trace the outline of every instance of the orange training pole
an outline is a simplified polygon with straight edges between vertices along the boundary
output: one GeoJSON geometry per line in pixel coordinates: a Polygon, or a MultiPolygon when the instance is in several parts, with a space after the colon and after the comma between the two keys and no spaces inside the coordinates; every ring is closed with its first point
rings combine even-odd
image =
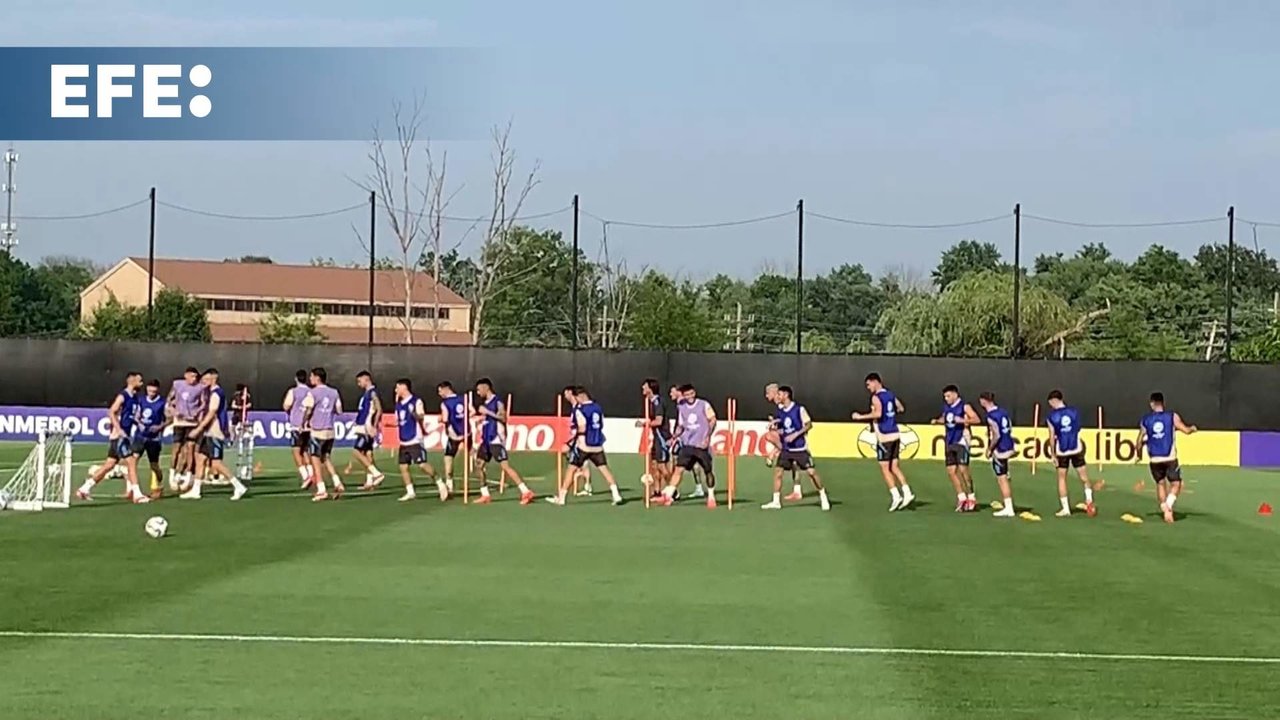
{"type": "Polygon", "coordinates": [[[1036,472],[1036,458],[1039,454],[1040,448],[1038,441],[1038,434],[1040,418],[1040,404],[1036,403],[1034,407],[1033,418],[1033,432],[1032,437],[1035,448],[1031,456],[1031,473],[1033,476],[1036,472]]]}
{"type": "Polygon", "coordinates": [[[737,449],[736,444],[736,399],[730,397],[727,402],[728,430],[729,440],[727,445],[728,449],[727,461],[728,465],[728,474],[726,486],[727,500],[727,505],[730,510],[733,508],[736,480],[737,449]]]}
{"type": "MultiPolygon", "coordinates": [[[[557,442],[556,486],[557,497],[563,482],[564,458],[564,445],[557,442]]],[[[558,394],[556,400],[557,431],[560,424],[560,421],[563,416],[563,394],[558,394]]]]}
{"type": "MultiPolygon", "coordinates": [[[[647,400],[642,400],[643,407],[644,427],[640,446],[644,471],[644,475],[652,480],[651,453],[653,441],[653,432],[650,424],[652,420],[650,404],[647,400]]],[[[644,496],[644,505],[647,509],[651,506],[652,484],[642,483],[644,496]]]]}
{"type": "Polygon", "coordinates": [[[1103,478],[1104,471],[1103,454],[1103,444],[1104,412],[1103,407],[1099,406],[1097,412],[1098,431],[1096,444],[1096,450],[1099,480],[1096,484],[1095,489],[1101,489],[1105,482],[1103,478]]]}
{"type": "MultiPolygon", "coordinates": [[[[505,410],[506,420],[503,424],[502,430],[504,443],[508,442],[510,423],[512,416],[512,397],[509,393],[506,397],[505,410]]],[[[506,478],[506,473],[500,468],[499,494],[505,494],[506,478]]],[[[511,448],[508,447],[508,453],[511,448]]]]}

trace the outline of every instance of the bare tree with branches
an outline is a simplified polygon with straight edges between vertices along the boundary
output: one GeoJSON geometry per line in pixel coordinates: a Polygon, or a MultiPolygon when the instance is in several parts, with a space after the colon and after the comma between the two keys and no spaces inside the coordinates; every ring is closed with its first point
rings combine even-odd
{"type": "Polygon", "coordinates": [[[510,271],[511,245],[510,234],[528,197],[539,182],[537,175],[541,164],[536,160],[521,184],[513,187],[517,156],[510,142],[513,122],[509,121],[505,126],[494,126],[491,136],[493,144],[492,156],[493,164],[492,204],[479,254],[478,275],[474,292],[472,319],[472,332],[477,342],[483,337],[486,305],[505,280],[510,271]]]}

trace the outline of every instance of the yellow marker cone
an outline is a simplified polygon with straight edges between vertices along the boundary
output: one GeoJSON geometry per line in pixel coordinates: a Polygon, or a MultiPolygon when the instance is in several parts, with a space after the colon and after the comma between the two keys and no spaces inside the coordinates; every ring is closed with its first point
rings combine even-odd
{"type": "Polygon", "coordinates": [[[1003,509],[1003,502],[996,500],[990,503],[989,507],[993,510],[999,511],[1003,509]]]}
{"type": "Polygon", "coordinates": [[[1076,510],[1083,511],[1087,510],[1087,504],[1082,502],[1076,504],[1075,507],[1076,510]]]}

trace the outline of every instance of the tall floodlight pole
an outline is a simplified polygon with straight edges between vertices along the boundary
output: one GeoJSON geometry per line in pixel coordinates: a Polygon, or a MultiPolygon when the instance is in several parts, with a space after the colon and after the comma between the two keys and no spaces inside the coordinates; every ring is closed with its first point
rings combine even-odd
{"type": "Polygon", "coordinates": [[[14,176],[18,159],[18,153],[10,146],[4,153],[3,158],[6,181],[0,186],[0,190],[6,195],[6,209],[4,222],[0,226],[0,248],[9,254],[18,243],[17,236],[17,226],[13,219],[13,205],[16,188],[14,181],[14,176]]]}

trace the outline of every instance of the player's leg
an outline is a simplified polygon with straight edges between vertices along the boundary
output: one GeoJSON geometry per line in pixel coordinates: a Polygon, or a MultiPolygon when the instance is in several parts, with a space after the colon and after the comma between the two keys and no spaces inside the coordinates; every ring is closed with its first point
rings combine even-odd
{"type": "Polygon", "coordinates": [[[769,451],[766,457],[766,466],[774,466],[777,462],[781,454],[782,443],[780,433],[775,429],[766,430],[763,440],[769,447],[769,451]]]}
{"type": "Polygon", "coordinates": [[[661,504],[668,506],[672,505],[677,497],[680,482],[684,471],[693,471],[695,466],[691,448],[685,447],[680,447],[672,466],[669,479],[663,488],[660,496],[657,501],[661,504]]]}
{"type": "Polygon", "coordinates": [[[517,485],[520,493],[520,505],[527,505],[535,500],[536,496],[526,484],[523,479],[510,463],[505,446],[497,445],[492,448],[492,453],[499,464],[501,474],[517,485]]]}
{"type": "Polygon", "coordinates": [[[109,440],[108,446],[107,457],[103,464],[95,467],[91,473],[87,474],[85,481],[76,492],[77,499],[87,501],[92,500],[91,494],[95,486],[104,480],[119,462],[119,451],[121,439],[109,440]]]}
{"type": "Polygon", "coordinates": [[[1084,491],[1086,507],[1086,511],[1089,516],[1095,516],[1097,511],[1094,502],[1094,489],[1088,477],[1088,473],[1084,459],[1082,455],[1076,455],[1072,463],[1082,484],[1084,491]]]}
{"type": "Polygon", "coordinates": [[[1003,500],[1003,505],[1001,509],[993,514],[997,517],[1014,517],[1016,512],[1012,494],[1008,459],[992,458],[992,466],[1003,500]]]}
{"type": "Polygon", "coordinates": [[[961,452],[961,462],[958,469],[962,486],[966,494],[967,511],[972,512],[977,510],[977,501],[970,463],[968,448],[966,446],[961,452]]]}
{"type": "Polygon", "coordinates": [[[709,506],[714,503],[714,499],[716,484],[716,478],[714,470],[714,462],[709,450],[698,448],[695,453],[696,464],[701,467],[703,475],[703,482],[706,488],[706,492],[709,506]]]}
{"type": "Polygon", "coordinates": [[[613,505],[622,505],[624,501],[614,475],[609,467],[605,453],[602,451],[593,455],[588,459],[596,468],[609,486],[613,505]]]}
{"type": "Polygon", "coordinates": [[[447,501],[451,492],[443,478],[438,476],[435,471],[433,466],[428,461],[425,448],[424,448],[422,461],[419,465],[419,469],[426,475],[428,479],[433,481],[437,488],[439,498],[441,502],[447,501]]]}
{"type": "Polygon", "coordinates": [[[237,501],[242,499],[247,492],[247,488],[241,481],[239,477],[225,465],[225,451],[226,441],[222,439],[213,439],[210,444],[209,455],[212,470],[230,480],[233,490],[230,500],[237,501]]]}
{"type": "Polygon", "coordinates": [[[948,449],[946,453],[946,472],[956,494],[957,498],[957,503],[954,512],[964,512],[966,508],[966,495],[959,471],[958,460],[955,456],[953,450],[948,449]]]}
{"type": "Polygon", "coordinates": [[[1067,489],[1067,476],[1069,464],[1069,458],[1060,458],[1055,459],[1058,491],[1060,498],[1060,510],[1054,514],[1058,517],[1065,517],[1071,514],[1070,500],[1067,489]]]}
{"type": "Polygon", "coordinates": [[[791,459],[788,455],[784,454],[779,456],[773,464],[773,493],[771,501],[762,505],[760,509],[767,510],[774,510],[782,508],[781,499],[781,493],[782,481],[784,473],[789,472],[793,469],[793,463],[791,459]]]}
{"type": "Polygon", "coordinates": [[[377,468],[373,453],[373,438],[365,433],[357,436],[353,451],[353,459],[365,468],[365,482],[362,486],[362,489],[368,490],[378,486],[382,481],[383,473],[377,468]]]}
{"type": "Polygon", "coordinates": [[[831,507],[829,497],[814,464],[812,457],[809,453],[805,453],[805,455],[802,459],[803,469],[808,476],[810,481],[818,493],[820,502],[820,506],[823,511],[829,511],[831,507]]]}
{"type": "Polygon", "coordinates": [[[322,464],[323,468],[328,470],[334,489],[335,495],[339,497],[345,492],[345,486],[341,479],[341,475],[336,468],[332,460],[333,447],[335,442],[334,438],[328,438],[321,441],[320,448],[322,464]]]}
{"type": "Polygon", "coordinates": [[[160,440],[143,442],[136,452],[140,456],[145,452],[151,471],[151,492],[150,496],[153,500],[163,497],[163,486],[161,482],[163,472],[160,462],[162,447],[160,440]]]}

